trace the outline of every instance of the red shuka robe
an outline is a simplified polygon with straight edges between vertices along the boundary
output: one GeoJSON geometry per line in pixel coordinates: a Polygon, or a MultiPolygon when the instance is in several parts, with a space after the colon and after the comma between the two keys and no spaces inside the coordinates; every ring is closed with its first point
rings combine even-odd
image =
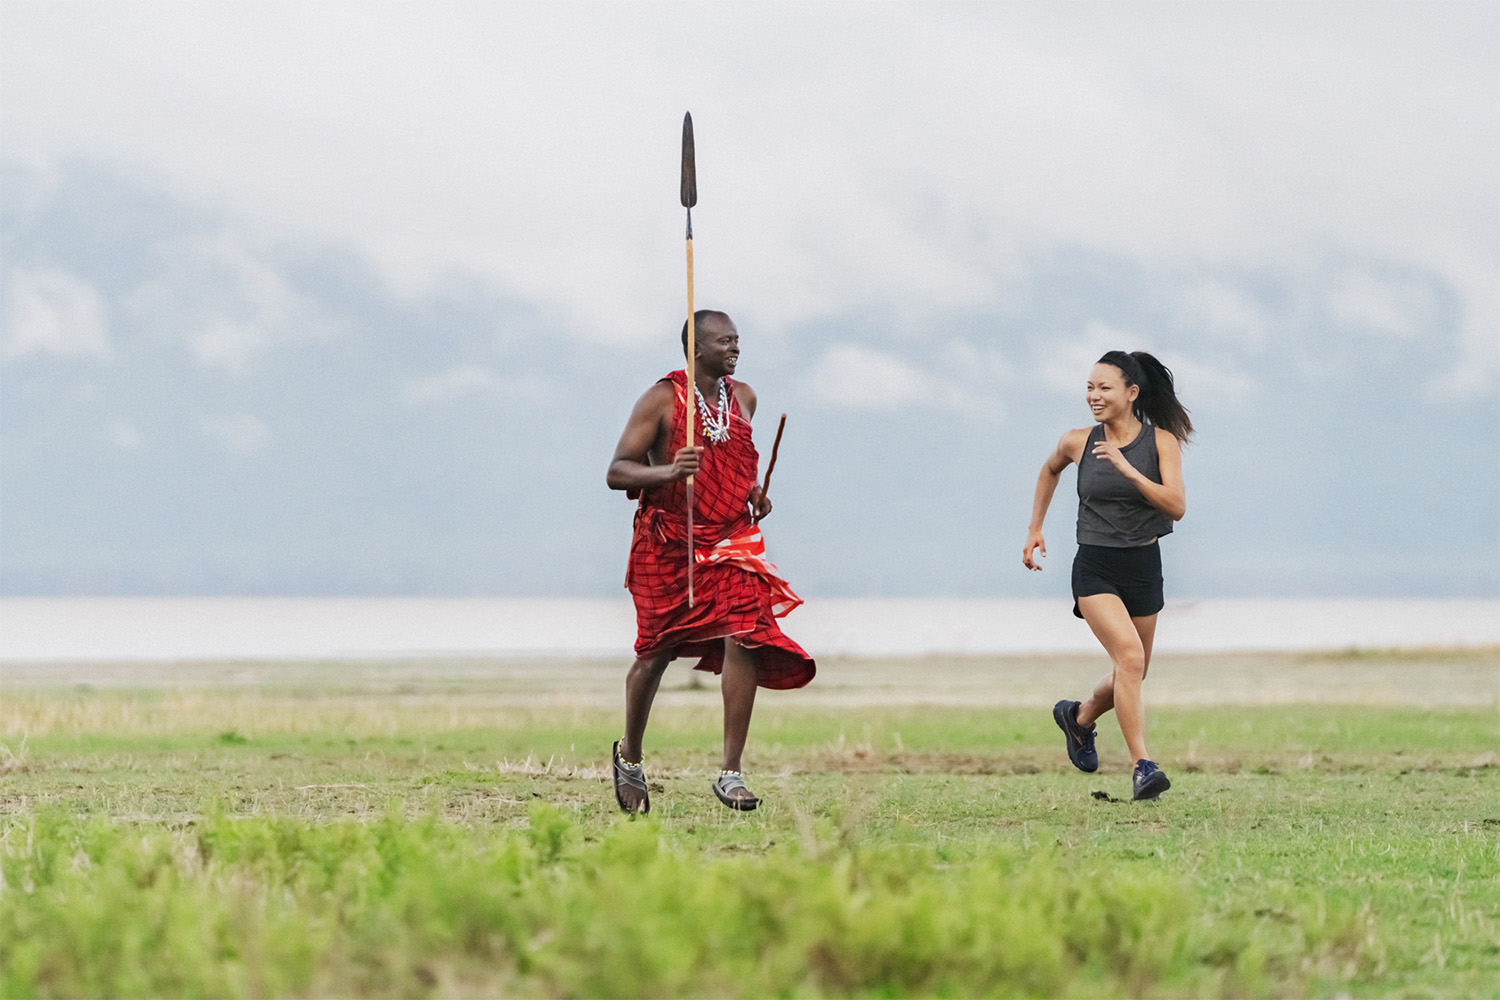
{"type": "MultiPolygon", "coordinates": [[[[747,422],[733,393],[733,380],[728,380],[731,427],[729,440],[715,444],[704,437],[701,419],[694,419],[694,443],[704,449],[694,484],[694,607],[687,607],[686,482],[680,481],[640,492],[626,582],[634,600],[638,624],[637,656],[645,658],[670,650],[674,657],[699,657],[698,669],[721,673],[723,661],[723,639],[730,637],[756,654],[758,684],[768,688],[787,689],[806,685],[815,675],[815,662],[798,644],[782,633],[775,620],[802,603],[765,559],[763,542],[748,506],[748,497],[757,480],[758,457],[747,422]]],[[[673,382],[677,397],[666,454],[673,455],[685,445],[686,372],[677,370],[662,380],[673,382]]]]}

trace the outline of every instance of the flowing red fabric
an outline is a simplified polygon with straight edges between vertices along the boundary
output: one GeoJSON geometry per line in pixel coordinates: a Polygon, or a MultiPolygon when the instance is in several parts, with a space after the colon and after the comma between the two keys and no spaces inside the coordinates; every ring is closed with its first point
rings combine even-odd
{"type": "MultiPolygon", "coordinates": [[[[802,603],[765,557],[764,545],[747,503],[757,478],[758,454],[729,379],[731,429],[728,441],[713,443],[704,438],[701,420],[694,420],[695,444],[704,449],[694,484],[694,607],[687,607],[686,483],[679,481],[640,493],[626,582],[635,603],[638,625],[637,656],[647,658],[669,650],[673,657],[699,657],[696,669],[721,673],[725,638],[730,637],[756,654],[758,685],[779,690],[804,686],[815,676],[815,661],[780,629],[776,620],[802,603]]],[[[685,372],[679,369],[662,380],[672,382],[677,395],[667,453],[673,455],[684,446],[688,390],[685,372]]]]}

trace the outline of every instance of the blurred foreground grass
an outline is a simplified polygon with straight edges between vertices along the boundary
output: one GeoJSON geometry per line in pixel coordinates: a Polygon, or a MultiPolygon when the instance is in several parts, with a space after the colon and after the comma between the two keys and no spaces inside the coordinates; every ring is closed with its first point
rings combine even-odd
{"type": "MultiPolygon", "coordinates": [[[[906,704],[827,704],[793,694],[762,696],[746,766],[764,808],[742,816],[721,808],[709,790],[720,724],[714,692],[683,685],[658,705],[647,748],[654,809],[649,821],[619,816],[604,769],[619,714],[586,698],[500,697],[484,677],[361,684],[332,664],[271,685],[181,684],[154,687],[6,686],[0,719],[0,989],[8,996],[538,995],[543,996],[765,995],[1500,996],[1500,717],[1483,685],[1493,654],[1479,652],[1471,664],[1480,690],[1456,691],[1443,708],[1344,704],[1170,705],[1152,712],[1152,746],[1175,783],[1159,804],[1131,804],[1118,732],[1101,725],[1101,773],[1082,776],[1067,764],[1046,703],[1026,708],[919,704],[920,675],[906,704]]],[[[1394,656],[1376,662],[1382,676],[1431,683],[1422,663],[1394,656]]],[[[1364,657],[1348,660],[1350,691],[1357,694],[1364,657]]]]}

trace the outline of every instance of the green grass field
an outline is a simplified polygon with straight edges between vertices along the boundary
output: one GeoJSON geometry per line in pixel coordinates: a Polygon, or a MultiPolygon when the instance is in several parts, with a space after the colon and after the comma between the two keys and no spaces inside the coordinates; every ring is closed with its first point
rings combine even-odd
{"type": "Polygon", "coordinates": [[[1152,748],[1174,782],[1160,803],[1131,804],[1119,731],[1101,725],[1101,772],[1085,776],[1069,767],[1049,712],[1052,699],[1085,689],[1100,670],[1098,658],[831,662],[808,691],[762,694],[746,763],[765,807],[745,816],[723,809],[709,791],[720,733],[716,692],[673,667],[647,737],[653,815],[633,820],[617,813],[604,764],[618,729],[622,665],[587,663],[204,664],[7,668],[0,715],[0,984],[4,996],[1500,996],[1500,650],[1410,655],[1160,657],[1147,684],[1152,748]]]}

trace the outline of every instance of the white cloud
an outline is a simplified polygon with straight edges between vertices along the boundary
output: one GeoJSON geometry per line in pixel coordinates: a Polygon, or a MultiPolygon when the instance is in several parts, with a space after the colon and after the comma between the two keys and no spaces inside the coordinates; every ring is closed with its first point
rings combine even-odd
{"type": "Polygon", "coordinates": [[[402,388],[402,400],[409,404],[423,404],[443,402],[462,396],[497,391],[500,381],[489,368],[473,365],[463,365],[451,368],[441,373],[410,380],[402,388]]]}
{"type": "Polygon", "coordinates": [[[226,451],[235,454],[250,454],[261,450],[269,444],[271,430],[263,420],[249,413],[242,413],[225,417],[203,418],[199,424],[203,433],[226,451]]]}
{"type": "Polygon", "coordinates": [[[1436,308],[1432,289],[1426,283],[1377,276],[1366,271],[1349,269],[1340,275],[1327,297],[1328,307],[1332,316],[1358,330],[1405,341],[1415,340],[1431,327],[1436,308]]]}
{"type": "Polygon", "coordinates": [[[834,407],[856,409],[898,409],[909,405],[930,403],[939,395],[938,383],[906,361],[861,345],[846,343],[830,345],[814,364],[809,374],[810,389],[822,401],[834,407]]]}
{"type": "Polygon", "coordinates": [[[1227,339],[1245,347],[1256,349],[1263,347],[1272,336],[1273,320],[1267,310],[1255,299],[1229,282],[1215,278],[1204,278],[1184,288],[1178,297],[1181,321],[1184,325],[1219,339],[1227,339]]]}
{"type": "Polygon", "coordinates": [[[16,270],[11,277],[9,318],[4,352],[7,357],[19,357],[35,353],[82,359],[107,360],[113,354],[103,301],[91,286],[64,270],[52,268],[16,270]]]}
{"type": "Polygon", "coordinates": [[[1171,359],[1162,358],[1172,372],[1177,392],[1190,410],[1204,402],[1240,402],[1252,396],[1258,388],[1256,380],[1247,373],[1230,363],[1208,361],[1174,355],[1171,359]]]}
{"type": "MultiPolygon", "coordinates": [[[[9,3],[0,50],[7,152],[48,162],[80,156],[127,164],[278,231],[346,242],[376,262],[394,286],[418,292],[453,270],[470,272],[567,323],[582,337],[639,343],[655,335],[682,298],[681,211],[677,203],[677,135],[683,105],[692,105],[698,130],[700,298],[773,328],[865,307],[916,316],[997,296],[1000,275],[1031,251],[1067,245],[1142,260],[1274,267],[1291,252],[1331,246],[1428,267],[1476,253],[1494,278],[1493,220],[1497,212],[1496,5],[1380,4],[1352,19],[1342,5],[884,5],[852,20],[840,4],[729,6],[300,3],[69,5],[9,3]]],[[[1466,298],[1483,294],[1475,281],[1451,281],[1466,298]]]]}
{"type": "Polygon", "coordinates": [[[209,320],[198,332],[190,336],[189,347],[194,358],[205,367],[235,370],[241,369],[263,348],[270,338],[270,331],[266,326],[252,322],[238,322],[225,318],[209,320]]]}
{"type": "Polygon", "coordinates": [[[451,367],[441,372],[409,380],[401,388],[401,399],[405,404],[421,406],[442,404],[470,396],[495,395],[522,400],[539,401],[552,395],[554,388],[549,381],[534,375],[524,375],[516,377],[501,377],[486,366],[464,364],[451,367]]]}
{"type": "Polygon", "coordinates": [[[981,391],[992,391],[998,387],[1012,384],[1017,380],[1018,374],[1015,364],[1002,352],[993,348],[977,345],[966,339],[956,339],[943,345],[936,354],[949,379],[958,379],[973,385],[981,391]]]}
{"type": "Polygon", "coordinates": [[[990,395],[973,391],[967,384],[972,374],[947,371],[930,373],[912,362],[889,353],[854,343],[835,343],[826,348],[808,370],[806,386],[808,392],[830,408],[867,411],[896,410],[914,406],[931,407],[998,419],[1003,413],[990,395]]]}
{"type": "Polygon", "coordinates": [[[141,452],[145,446],[144,436],[136,426],[126,421],[116,420],[108,423],[106,427],[106,433],[110,441],[123,450],[133,452],[141,452]]]}
{"type": "Polygon", "coordinates": [[[318,303],[291,286],[263,247],[258,247],[249,232],[227,225],[219,231],[156,248],[164,263],[157,276],[130,291],[124,306],[140,326],[181,339],[196,362],[207,368],[241,373],[272,346],[332,335],[341,324],[325,313],[318,303]]]}

